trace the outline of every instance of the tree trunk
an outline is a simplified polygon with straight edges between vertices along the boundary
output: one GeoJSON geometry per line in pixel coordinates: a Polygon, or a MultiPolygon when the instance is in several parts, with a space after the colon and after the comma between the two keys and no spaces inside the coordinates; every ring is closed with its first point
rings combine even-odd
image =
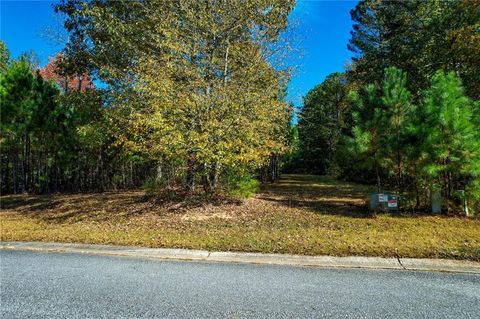
{"type": "Polygon", "coordinates": [[[381,190],[381,181],[379,169],[378,164],[376,161],[375,163],[376,176],[377,182],[377,192],[380,192],[381,190]]]}
{"type": "Polygon", "coordinates": [[[420,194],[419,190],[418,181],[416,177],[415,179],[415,188],[416,198],[415,211],[418,211],[420,207],[420,194]]]}
{"type": "Polygon", "coordinates": [[[195,179],[196,171],[195,164],[193,159],[188,159],[187,164],[186,180],[186,184],[185,186],[187,191],[190,192],[194,192],[195,188],[195,179]]]}
{"type": "Polygon", "coordinates": [[[18,184],[17,179],[17,175],[18,157],[18,149],[17,149],[14,156],[13,163],[12,174],[14,175],[12,176],[13,182],[13,193],[16,194],[17,194],[17,188],[18,184]]]}

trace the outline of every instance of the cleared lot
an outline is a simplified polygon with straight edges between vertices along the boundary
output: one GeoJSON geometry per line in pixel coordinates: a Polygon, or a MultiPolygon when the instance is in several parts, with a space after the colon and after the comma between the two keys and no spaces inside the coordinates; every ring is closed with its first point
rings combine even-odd
{"type": "Polygon", "coordinates": [[[26,195],[6,196],[1,197],[2,208],[0,212],[1,240],[49,241],[187,248],[228,251],[242,251],[321,255],[350,255],[454,258],[480,260],[480,219],[422,215],[380,215],[376,217],[369,217],[365,215],[364,198],[368,190],[365,186],[337,181],[326,177],[298,175],[285,175],[280,183],[266,187],[253,198],[243,203],[231,203],[221,202],[205,205],[199,202],[177,198],[149,198],[141,191],[31,196],[26,195]]]}

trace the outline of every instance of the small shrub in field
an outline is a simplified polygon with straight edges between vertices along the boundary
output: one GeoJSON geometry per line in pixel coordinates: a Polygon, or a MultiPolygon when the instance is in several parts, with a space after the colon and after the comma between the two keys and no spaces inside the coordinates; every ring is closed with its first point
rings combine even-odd
{"type": "Polygon", "coordinates": [[[141,188],[145,191],[147,195],[153,195],[158,193],[161,188],[161,186],[156,180],[156,178],[152,177],[148,178],[147,178],[141,188]]]}
{"type": "Polygon", "coordinates": [[[327,175],[333,178],[337,179],[342,175],[342,171],[340,166],[336,163],[332,163],[328,166],[327,171],[327,175]]]}
{"type": "Polygon", "coordinates": [[[232,180],[228,188],[228,193],[232,196],[239,199],[246,199],[252,197],[259,189],[259,181],[255,178],[250,175],[243,175],[232,180]]]}
{"type": "Polygon", "coordinates": [[[112,183],[113,189],[117,189],[120,188],[122,181],[122,176],[115,174],[112,178],[112,183]]]}

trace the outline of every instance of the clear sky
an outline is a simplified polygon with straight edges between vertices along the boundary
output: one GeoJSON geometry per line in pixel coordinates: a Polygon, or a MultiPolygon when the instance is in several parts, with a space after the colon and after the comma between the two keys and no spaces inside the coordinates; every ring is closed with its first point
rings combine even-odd
{"type": "MultiPolygon", "coordinates": [[[[352,27],[349,11],[355,7],[357,1],[311,1],[299,0],[290,17],[293,27],[295,50],[287,62],[296,68],[288,90],[288,99],[292,100],[296,107],[300,107],[302,97],[312,88],[321,82],[330,73],[337,71],[342,71],[345,65],[350,59],[352,55],[347,49],[347,42],[350,37],[349,33],[352,27]]],[[[12,57],[16,58],[25,51],[34,50],[39,56],[41,65],[45,64],[49,57],[62,49],[62,45],[54,42],[49,39],[48,29],[59,29],[60,25],[51,6],[52,1],[36,0],[1,0],[0,13],[1,20],[0,29],[0,38],[5,41],[12,57]]]]}

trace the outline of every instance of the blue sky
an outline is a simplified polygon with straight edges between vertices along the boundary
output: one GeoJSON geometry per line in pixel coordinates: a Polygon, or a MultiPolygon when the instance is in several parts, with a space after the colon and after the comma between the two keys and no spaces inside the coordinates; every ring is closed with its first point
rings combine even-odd
{"type": "MultiPolygon", "coordinates": [[[[293,101],[296,107],[301,107],[301,98],[312,88],[323,81],[328,74],[337,71],[342,71],[352,55],[347,49],[347,45],[352,24],[349,12],[356,5],[357,1],[307,1],[299,0],[290,18],[294,27],[293,31],[296,48],[287,63],[295,67],[295,71],[288,90],[288,99],[293,101]]],[[[1,0],[0,11],[0,38],[6,42],[12,57],[16,58],[25,51],[34,50],[39,56],[41,65],[47,63],[49,57],[62,49],[62,45],[51,41],[46,34],[49,27],[57,30],[60,26],[51,5],[52,1],[34,0],[29,1],[15,0],[1,0]]]]}
{"type": "Polygon", "coordinates": [[[358,1],[297,1],[297,4],[290,17],[295,30],[295,37],[298,38],[298,49],[300,52],[299,58],[293,59],[292,65],[298,65],[289,86],[288,93],[288,98],[292,100],[297,108],[301,105],[302,97],[311,89],[322,82],[329,73],[344,70],[344,65],[350,61],[352,54],[347,48],[347,43],[350,38],[350,32],[352,28],[352,22],[350,16],[350,10],[354,8],[358,1]]]}

